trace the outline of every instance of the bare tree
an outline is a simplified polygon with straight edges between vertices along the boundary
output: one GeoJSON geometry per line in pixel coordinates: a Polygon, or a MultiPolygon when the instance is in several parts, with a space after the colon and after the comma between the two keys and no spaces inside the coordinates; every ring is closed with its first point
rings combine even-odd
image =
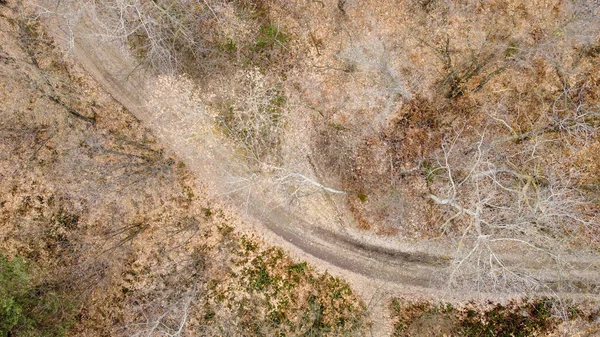
{"type": "MultiPolygon", "coordinates": [[[[154,336],[169,337],[180,337],[186,335],[186,326],[189,320],[191,307],[193,302],[197,295],[198,288],[195,284],[188,291],[176,294],[179,295],[169,303],[160,306],[161,301],[151,304],[158,307],[151,307],[144,310],[143,315],[147,321],[127,327],[131,336],[140,337],[150,337],[154,336]]],[[[163,302],[168,299],[162,299],[163,302]]]]}
{"type": "Polygon", "coordinates": [[[517,289],[541,289],[559,286],[551,283],[555,281],[556,274],[548,278],[553,280],[544,284],[544,273],[553,270],[560,274],[564,263],[561,259],[567,238],[572,234],[585,235],[598,219],[593,213],[586,213],[585,206],[591,203],[574,186],[567,177],[560,178],[553,175],[552,168],[540,169],[540,158],[536,151],[542,139],[531,141],[526,151],[528,159],[519,166],[513,163],[500,146],[491,146],[484,129],[478,142],[470,146],[461,141],[462,129],[453,136],[446,138],[442,145],[442,153],[435,168],[429,172],[438,182],[433,184],[435,192],[427,195],[432,202],[444,208],[448,212],[439,228],[448,234],[456,246],[455,259],[448,283],[464,282],[475,283],[478,290],[502,287],[517,289]],[[505,251],[508,245],[514,253],[529,254],[534,259],[539,259],[540,268],[531,270],[522,269],[524,265],[505,251]]]}

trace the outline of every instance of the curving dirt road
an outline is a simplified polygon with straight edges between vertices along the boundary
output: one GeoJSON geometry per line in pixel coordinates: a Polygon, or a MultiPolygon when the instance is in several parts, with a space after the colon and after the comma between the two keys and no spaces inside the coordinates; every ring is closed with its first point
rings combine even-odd
{"type": "MultiPolygon", "coordinates": [[[[201,121],[207,118],[202,112],[201,103],[194,101],[185,86],[178,85],[177,80],[161,80],[137,70],[137,65],[115,44],[98,40],[89,22],[84,20],[74,27],[74,58],[117,100],[136,116],[198,176],[215,195],[223,195],[227,205],[236,209],[244,221],[239,221],[239,226],[252,226],[239,229],[257,233],[271,243],[285,248],[295,256],[329,271],[350,281],[368,301],[384,292],[394,295],[443,298],[447,300],[462,300],[474,297],[496,299],[506,298],[521,293],[485,294],[465,290],[449,293],[445,287],[446,268],[451,266],[445,250],[434,244],[417,246],[406,245],[405,249],[397,249],[402,244],[362,236],[335,225],[314,223],[306,220],[315,218],[293,213],[298,209],[277,207],[264,210],[271,196],[259,183],[232,193],[232,188],[223,180],[225,175],[244,176],[245,166],[236,163],[232,152],[215,137],[206,124],[201,121]]],[[[581,270],[570,275],[574,280],[595,283],[600,265],[599,259],[593,259],[581,264],[581,270]]],[[[60,17],[47,17],[47,24],[50,31],[58,41],[65,41],[65,27],[60,17]]],[[[547,271],[535,273],[539,281],[548,284],[556,284],[563,276],[547,271]]],[[[585,293],[585,289],[572,288],[561,293],[574,297],[598,295],[585,293]]],[[[521,258],[516,256],[511,258],[516,264],[521,258]]],[[[531,266],[532,270],[537,271],[537,267],[531,266]]]]}

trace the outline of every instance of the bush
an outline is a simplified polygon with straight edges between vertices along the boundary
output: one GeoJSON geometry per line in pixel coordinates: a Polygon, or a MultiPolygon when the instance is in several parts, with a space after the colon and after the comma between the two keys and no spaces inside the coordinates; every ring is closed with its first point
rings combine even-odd
{"type": "Polygon", "coordinates": [[[20,299],[25,295],[30,284],[30,278],[28,273],[29,267],[21,258],[16,258],[10,261],[3,256],[0,256],[0,335],[5,336],[9,334],[14,328],[25,320],[23,303],[20,299]]]}
{"type": "MultiPolygon", "coordinates": [[[[559,304],[549,298],[543,297],[536,299],[524,299],[520,301],[513,300],[503,305],[496,303],[485,309],[478,307],[472,302],[468,303],[457,308],[448,303],[434,304],[427,302],[406,303],[399,299],[393,299],[390,307],[394,321],[394,336],[436,335],[469,336],[485,337],[504,336],[524,337],[545,334],[555,330],[561,320],[553,312],[559,304]]],[[[567,318],[571,319],[581,314],[580,310],[568,304],[564,309],[575,314],[567,318]]]]}
{"type": "Polygon", "coordinates": [[[0,254],[0,336],[64,336],[72,322],[74,317],[74,302],[66,297],[64,292],[58,291],[58,288],[47,283],[35,285],[33,272],[34,268],[20,257],[9,259],[0,254]]]}

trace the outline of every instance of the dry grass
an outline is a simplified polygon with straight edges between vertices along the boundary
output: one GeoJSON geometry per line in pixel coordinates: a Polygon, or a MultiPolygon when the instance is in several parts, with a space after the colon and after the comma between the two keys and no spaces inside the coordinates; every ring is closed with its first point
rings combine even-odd
{"type": "MultiPolygon", "coordinates": [[[[161,72],[185,72],[206,92],[201,99],[211,107],[217,123],[258,169],[264,162],[293,171],[311,155],[323,182],[348,192],[346,211],[352,215],[358,228],[406,238],[446,237],[451,242],[472,242],[465,247],[489,247],[489,240],[520,240],[535,247],[547,246],[557,254],[565,249],[565,243],[582,239],[591,244],[597,243],[597,173],[591,160],[598,139],[597,54],[599,29],[598,6],[584,1],[563,2],[543,0],[534,2],[404,1],[396,5],[386,2],[342,2],[336,7],[324,3],[278,2],[264,3],[186,2],[134,3],[128,7],[112,1],[97,7],[100,21],[106,22],[106,35],[125,38],[139,58],[161,72]],[[295,137],[286,138],[286,128],[313,129],[308,150],[298,151],[295,137]],[[303,120],[309,125],[289,125],[285,121],[303,120]],[[310,112],[311,118],[301,119],[294,115],[310,112]],[[114,19],[129,18],[126,25],[114,19]]],[[[479,250],[457,251],[457,262],[479,250]]]]}
{"type": "Polygon", "coordinates": [[[587,1],[406,1],[340,1],[335,3],[291,1],[254,2],[184,1],[132,2],[131,8],[112,1],[99,2],[98,20],[106,23],[106,36],[124,39],[141,61],[161,73],[184,73],[195,81],[218,126],[257,168],[252,174],[261,174],[261,168],[275,163],[283,173],[311,166],[324,184],[349,193],[339,210],[352,216],[348,225],[403,239],[437,239],[455,248],[453,268],[447,272],[450,286],[463,285],[472,290],[571,290],[598,289],[596,284],[541,283],[532,273],[568,272],[561,260],[575,247],[595,258],[598,245],[598,164],[599,119],[598,80],[600,24],[597,5],[587,1]],[[501,253],[516,250],[542,267],[532,270],[506,260],[501,253]],[[302,145],[289,129],[306,130],[302,145]],[[285,121],[304,121],[300,126],[285,121]]]}
{"type": "Polygon", "coordinates": [[[346,283],[326,273],[318,273],[309,265],[291,259],[283,252],[233,230],[236,220],[215,201],[210,199],[182,163],[157,144],[154,137],[128,112],[108,95],[76,65],[63,60],[34,17],[24,16],[22,6],[14,9],[0,7],[1,40],[0,83],[1,90],[0,159],[0,248],[3,254],[22,257],[41,266],[35,277],[76,298],[77,310],[68,317],[75,322],[69,335],[93,336],[104,335],[155,335],[178,334],[248,336],[255,335],[361,335],[368,326],[365,308],[346,283]]]}

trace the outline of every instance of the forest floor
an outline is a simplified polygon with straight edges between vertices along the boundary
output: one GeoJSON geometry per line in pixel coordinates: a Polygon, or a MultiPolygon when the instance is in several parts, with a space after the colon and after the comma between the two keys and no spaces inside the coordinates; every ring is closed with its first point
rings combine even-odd
{"type": "MultiPolygon", "coordinates": [[[[4,38],[2,47],[4,102],[2,130],[5,143],[2,190],[12,192],[3,203],[6,230],[2,247],[12,255],[23,254],[40,263],[54,261],[57,255],[71,254],[70,272],[79,272],[73,266],[87,266],[92,256],[81,255],[77,261],[74,255],[97,251],[92,241],[103,241],[99,256],[93,256],[95,285],[103,283],[114,292],[87,294],[97,305],[86,317],[101,316],[127,327],[150,311],[163,318],[152,300],[176,297],[172,305],[159,305],[165,312],[183,310],[192,293],[164,295],[165,285],[187,279],[201,261],[227,261],[208,264],[206,283],[187,285],[196,292],[198,287],[212,291],[199,306],[209,321],[193,322],[208,329],[218,329],[214,322],[239,322],[219,329],[233,331],[254,319],[250,303],[266,303],[262,318],[278,321],[288,319],[308,306],[320,313],[304,320],[291,318],[288,332],[315,321],[328,303],[333,303],[332,317],[351,314],[350,324],[331,330],[355,335],[370,324],[363,320],[367,308],[371,321],[370,334],[379,336],[391,334],[393,327],[389,304],[392,297],[460,303],[471,299],[501,301],[524,295],[523,289],[505,289],[499,293],[466,288],[450,288],[445,277],[454,266],[450,260],[453,248],[441,240],[395,240],[344,225],[345,200],[323,192],[306,203],[294,204],[272,192],[272,181],[253,174],[253,169],[235,161],[236,153],[215,129],[197,86],[184,77],[156,76],[139,69],[136,60],[127,55],[119,44],[100,40],[94,33],[94,21],[82,19],[66,30],[61,16],[44,18],[45,30],[5,8],[4,38]],[[297,269],[304,273],[305,265],[296,261],[308,261],[310,272],[291,286],[308,291],[294,295],[307,301],[276,312],[267,304],[291,299],[279,299],[278,276],[297,269]],[[108,306],[144,298],[149,302],[132,315],[111,310],[108,306]],[[352,293],[332,299],[326,293],[339,286],[337,277],[347,281],[362,300],[352,293]],[[50,34],[61,48],[68,50],[74,62],[65,61],[45,34],[50,34]],[[240,306],[235,313],[212,300],[222,297],[240,306]],[[277,248],[253,248],[257,241],[283,248],[286,257],[279,257],[277,248]],[[185,261],[183,270],[173,274],[161,268],[171,268],[173,261],[185,261]],[[164,284],[145,277],[154,273],[162,276],[164,284]],[[38,222],[53,227],[39,233],[38,222]],[[315,310],[313,297],[325,296],[315,310]],[[326,288],[314,288],[320,279],[325,279],[326,288]],[[23,113],[22,102],[30,102],[30,107],[23,113]],[[231,286],[225,290],[216,286],[218,282],[231,286]],[[42,248],[31,245],[54,242],[42,248]],[[246,299],[245,292],[259,294],[246,299]],[[69,226],[83,227],[69,232],[69,226]],[[351,312],[339,312],[345,305],[351,312]],[[20,227],[26,219],[30,226],[20,227]]],[[[566,271],[560,274],[537,255],[507,244],[496,252],[508,268],[535,277],[537,282],[549,285],[545,291],[536,290],[536,294],[575,300],[593,306],[598,297],[597,278],[600,262],[597,253],[573,250],[560,255],[566,271]],[[524,264],[523,254],[530,254],[524,264]]],[[[304,173],[319,178],[323,162],[314,165],[298,164],[290,174],[304,173]]],[[[178,321],[166,314],[167,327],[176,330],[178,321]]],[[[295,130],[299,142],[303,140],[302,130],[295,130]]],[[[151,318],[142,329],[153,329],[151,318]]],[[[360,206],[360,195],[350,202],[360,206]]]]}

